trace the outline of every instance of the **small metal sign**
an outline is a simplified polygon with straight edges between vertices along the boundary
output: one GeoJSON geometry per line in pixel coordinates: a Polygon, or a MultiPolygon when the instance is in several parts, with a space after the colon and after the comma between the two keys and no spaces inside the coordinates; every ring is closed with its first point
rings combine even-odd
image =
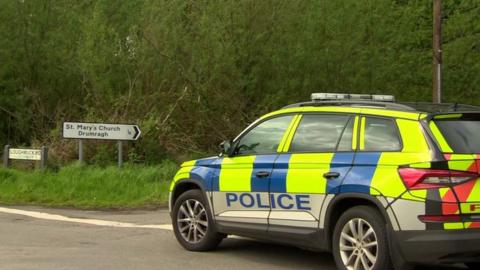
{"type": "Polygon", "coordinates": [[[14,148],[10,148],[9,151],[9,159],[24,160],[31,160],[40,161],[42,158],[42,150],[40,149],[26,149],[14,148]]]}
{"type": "Polygon", "coordinates": [[[67,122],[63,122],[63,138],[76,139],[88,139],[111,140],[136,140],[141,136],[141,132],[138,125],[117,124],[93,123],[67,122]]]}
{"type": "Polygon", "coordinates": [[[40,168],[45,169],[47,165],[48,153],[48,148],[43,146],[39,149],[17,148],[12,148],[11,149],[9,145],[5,145],[3,153],[3,162],[4,166],[8,168],[11,164],[10,160],[20,160],[39,161],[40,168]]]}

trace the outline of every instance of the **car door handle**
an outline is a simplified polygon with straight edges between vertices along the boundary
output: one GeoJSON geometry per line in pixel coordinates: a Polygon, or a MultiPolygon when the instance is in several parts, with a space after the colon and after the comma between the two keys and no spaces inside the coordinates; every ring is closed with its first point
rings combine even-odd
{"type": "Polygon", "coordinates": [[[258,178],[265,178],[269,176],[270,176],[270,172],[264,171],[259,171],[261,172],[257,172],[256,175],[258,178]]]}
{"type": "Polygon", "coordinates": [[[325,178],[328,180],[332,180],[339,177],[340,175],[340,173],[336,172],[326,172],[328,173],[324,173],[323,176],[325,178]]]}

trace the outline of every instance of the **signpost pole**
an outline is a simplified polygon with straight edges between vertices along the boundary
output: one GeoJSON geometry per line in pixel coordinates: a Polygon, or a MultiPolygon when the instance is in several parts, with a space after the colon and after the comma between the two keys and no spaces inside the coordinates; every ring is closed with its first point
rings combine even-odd
{"type": "Polygon", "coordinates": [[[442,89],[442,64],[441,33],[442,25],[441,16],[442,4],[441,0],[434,0],[433,3],[433,72],[433,87],[432,92],[433,103],[441,103],[442,89]]]}
{"type": "Polygon", "coordinates": [[[3,163],[4,167],[8,168],[10,164],[9,153],[10,145],[6,145],[4,146],[3,159],[3,163]]]}
{"type": "Polygon", "coordinates": [[[122,167],[123,165],[123,144],[121,140],[119,140],[118,143],[118,167],[122,167]]]}
{"type": "Polygon", "coordinates": [[[42,146],[41,149],[41,158],[40,165],[41,169],[46,169],[47,165],[48,155],[48,148],[44,146],[42,146]]]}
{"type": "Polygon", "coordinates": [[[78,146],[79,154],[79,161],[82,165],[84,161],[83,141],[81,138],[77,141],[79,142],[78,146]]]}

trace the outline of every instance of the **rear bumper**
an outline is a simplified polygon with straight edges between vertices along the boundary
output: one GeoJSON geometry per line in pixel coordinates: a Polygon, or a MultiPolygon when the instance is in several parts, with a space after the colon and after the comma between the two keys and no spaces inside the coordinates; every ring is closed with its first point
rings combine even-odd
{"type": "Polygon", "coordinates": [[[469,230],[460,230],[450,231],[446,230],[424,231],[408,231],[392,232],[393,239],[402,256],[407,262],[418,263],[452,263],[475,262],[480,262],[480,230],[476,229],[469,230]]]}

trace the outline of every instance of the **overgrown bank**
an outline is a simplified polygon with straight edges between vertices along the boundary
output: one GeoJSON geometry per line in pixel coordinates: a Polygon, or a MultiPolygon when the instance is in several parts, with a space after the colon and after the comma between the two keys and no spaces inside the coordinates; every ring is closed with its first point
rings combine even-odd
{"type": "MultiPolygon", "coordinates": [[[[394,0],[261,0],[188,1],[184,0],[18,1],[3,0],[0,11],[0,145],[25,146],[48,146],[50,158],[54,166],[64,166],[77,158],[77,141],[62,140],[62,121],[75,121],[113,123],[136,123],[142,128],[142,136],[138,141],[125,145],[125,161],[155,164],[167,157],[182,162],[185,154],[198,154],[217,151],[218,143],[234,136],[249,123],[262,114],[289,104],[307,100],[313,91],[393,94],[401,101],[431,101],[432,23],[432,1],[394,0]]],[[[480,104],[480,19],[480,0],[451,0],[443,2],[443,57],[443,101],[480,104]]],[[[85,146],[86,160],[103,165],[115,156],[115,143],[89,142],[85,146]]]]}
{"type": "Polygon", "coordinates": [[[166,205],[168,198],[168,189],[170,182],[178,167],[174,162],[165,161],[155,166],[128,165],[120,169],[116,167],[104,167],[73,165],[62,168],[58,171],[28,171],[0,168],[0,204],[29,204],[49,206],[88,208],[123,208],[166,205]]]}

